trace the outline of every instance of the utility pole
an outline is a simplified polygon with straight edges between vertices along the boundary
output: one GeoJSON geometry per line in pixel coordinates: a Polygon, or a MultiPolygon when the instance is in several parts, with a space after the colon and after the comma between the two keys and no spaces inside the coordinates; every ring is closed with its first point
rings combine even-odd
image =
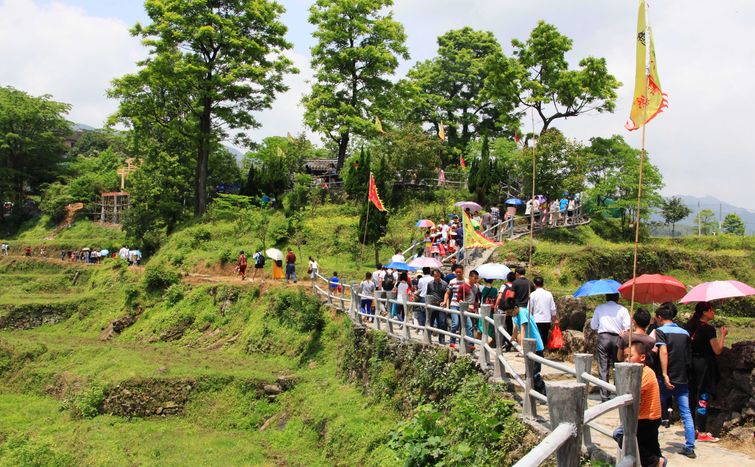
{"type": "Polygon", "coordinates": [[[721,233],[722,227],[722,203],[719,203],[719,229],[718,229],[720,234],[721,233]]]}
{"type": "Polygon", "coordinates": [[[701,236],[701,218],[700,211],[701,213],[700,206],[700,201],[698,201],[698,236],[701,236]]]}

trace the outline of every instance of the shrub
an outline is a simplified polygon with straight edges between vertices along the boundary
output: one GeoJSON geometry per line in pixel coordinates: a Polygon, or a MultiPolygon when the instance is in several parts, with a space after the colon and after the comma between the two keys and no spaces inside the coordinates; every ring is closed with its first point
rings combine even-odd
{"type": "Polygon", "coordinates": [[[145,268],[144,279],[144,283],[148,291],[154,291],[163,290],[180,281],[180,277],[177,271],[162,264],[156,264],[156,265],[145,268]]]}
{"type": "Polygon", "coordinates": [[[85,418],[90,419],[95,417],[98,415],[104,399],[105,388],[102,385],[94,384],[87,388],[84,392],[75,397],[74,404],[74,410],[76,415],[85,418]]]}
{"type": "Polygon", "coordinates": [[[277,319],[280,323],[293,328],[298,331],[304,333],[317,331],[318,332],[323,329],[325,321],[321,305],[318,299],[306,293],[300,289],[285,289],[275,296],[273,300],[272,306],[268,308],[267,314],[271,315],[277,319]]]}

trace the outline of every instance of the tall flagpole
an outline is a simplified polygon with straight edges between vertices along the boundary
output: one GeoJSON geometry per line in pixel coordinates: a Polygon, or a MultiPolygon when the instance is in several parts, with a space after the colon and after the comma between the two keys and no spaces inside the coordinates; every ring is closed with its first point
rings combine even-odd
{"type": "MultiPolygon", "coordinates": [[[[632,288],[630,307],[630,316],[634,315],[635,298],[637,270],[639,239],[641,219],[641,204],[643,177],[643,168],[646,151],[645,147],[646,139],[647,109],[648,83],[650,70],[646,68],[644,92],[645,102],[642,130],[641,154],[639,166],[639,179],[637,205],[637,214],[635,224],[635,235],[633,265],[632,288]]],[[[631,348],[633,330],[630,323],[629,334],[629,345],[631,348]]],[[[647,14],[645,17],[645,25],[646,37],[648,37],[647,32],[648,28],[647,23],[647,14]]],[[[646,48],[646,64],[648,52],[646,48]]]]}
{"type": "MultiPolygon", "coordinates": [[[[364,262],[363,261],[363,252],[366,241],[370,208],[370,198],[369,200],[370,192],[370,184],[368,181],[368,189],[367,204],[366,209],[367,209],[365,221],[365,228],[364,233],[363,240],[360,252],[360,263],[364,262]]],[[[370,180],[372,179],[372,175],[370,171],[370,180]]]]}

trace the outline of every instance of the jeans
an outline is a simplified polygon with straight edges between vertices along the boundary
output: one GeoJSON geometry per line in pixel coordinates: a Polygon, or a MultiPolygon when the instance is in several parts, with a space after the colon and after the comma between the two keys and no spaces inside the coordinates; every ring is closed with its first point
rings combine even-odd
{"type": "MultiPolygon", "coordinates": [[[[461,321],[460,319],[460,315],[456,314],[451,314],[451,332],[457,334],[459,333],[461,321]]],[[[466,333],[467,337],[473,337],[473,328],[471,318],[465,316],[465,321],[466,333]]],[[[456,337],[450,337],[451,344],[456,344],[456,337]]],[[[460,310],[459,306],[451,306],[450,308],[454,310],[460,310]]]]}
{"type": "Polygon", "coordinates": [[[684,426],[685,438],[685,448],[693,449],[695,445],[695,429],[689,404],[689,387],[687,384],[671,383],[675,386],[673,390],[670,390],[666,387],[663,379],[659,377],[658,381],[660,389],[661,401],[668,399],[669,396],[673,396],[677,401],[680,413],[680,416],[684,426]]]}
{"type": "Polygon", "coordinates": [[[360,306],[360,308],[361,312],[367,315],[372,315],[374,314],[372,310],[372,299],[361,299],[360,306]]]}
{"type": "MultiPolygon", "coordinates": [[[[447,330],[447,317],[445,312],[434,309],[430,309],[429,325],[443,331],[447,330]]],[[[441,344],[445,344],[445,335],[441,333],[438,333],[439,343],[441,344]]]]}
{"type": "MultiPolygon", "coordinates": [[[[426,320],[425,306],[417,307],[419,306],[413,306],[413,315],[415,319],[420,326],[425,326],[426,320]]],[[[426,298],[421,297],[418,297],[417,300],[418,303],[424,303],[426,298]]]]}
{"type": "Polygon", "coordinates": [[[286,281],[293,280],[296,284],[297,280],[296,275],[295,264],[291,263],[287,263],[285,269],[285,270],[286,281]]]}

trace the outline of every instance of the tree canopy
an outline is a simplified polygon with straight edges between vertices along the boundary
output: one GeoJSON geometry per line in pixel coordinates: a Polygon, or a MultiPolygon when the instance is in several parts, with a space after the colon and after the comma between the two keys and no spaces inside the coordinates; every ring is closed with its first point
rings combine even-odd
{"type": "Polygon", "coordinates": [[[390,8],[393,4],[393,0],[317,0],[310,10],[309,22],[317,28],[313,34],[317,42],[311,49],[314,78],[310,92],[303,99],[305,110],[304,119],[307,126],[323,134],[337,145],[337,170],[343,167],[352,134],[374,136],[377,132],[373,123],[388,107],[393,86],[389,79],[399,65],[399,58],[409,59],[409,54],[405,44],[406,36],[402,25],[393,19],[390,8]]]}
{"type": "Polygon", "coordinates": [[[722,225],[722,231],[730,234],[743,236],[745,233],[745,225],[743,221],[740,216],[734,213],[728,213],[724,218],[722,225]]]}
{"type": "Polygon", "coordinates": [[[663,199],[661,203],[661,213],[666,224],[671,224],[672,228],[672,238],[675,234],[675,224],[691,214],[691,209],[685,205],[683,203],[680,197],[670,197],[672,198],[663,199]]]}

